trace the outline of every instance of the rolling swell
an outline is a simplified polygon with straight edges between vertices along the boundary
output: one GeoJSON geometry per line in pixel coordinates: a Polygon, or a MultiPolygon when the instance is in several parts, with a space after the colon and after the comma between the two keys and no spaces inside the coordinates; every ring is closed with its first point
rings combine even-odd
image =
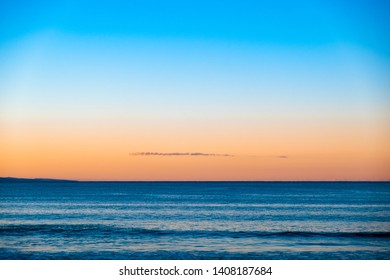
{"type": "Polygon", "coordinates": [[[81,234],[98,235],[103,234],[134,235],[139,237],[146,236],[180,236],[205,237],[250,238],[277,238],[300,237],[304,238],[311,237],[320,237],[324,238],[328,237],[349,238],[390,238],[390,232],[318,232],[296,231],[264,232],[258,231],[227,231],[195,230],[164,230],[160,229],[132,228],[118,227],[110,225],[89,224],[56,224],[52,225],[42,224],[36,224],[32,225],[12,225],[0,226],[0,234],[5,235],[45,234],[70,234],[77,235],[81,234]]]}

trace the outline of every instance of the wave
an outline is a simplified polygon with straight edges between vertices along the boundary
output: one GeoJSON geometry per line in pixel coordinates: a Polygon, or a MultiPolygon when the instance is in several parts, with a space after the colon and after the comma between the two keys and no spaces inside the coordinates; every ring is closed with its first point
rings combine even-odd
{"type": "Polygon", "coordinates": [[[122,235],[142,237],[175,236],[182,236],[196,238],[283,238],[296,238],[303,237],[308,238],[312,237],[333,238],[390,238],[390,232],[322,232],[300,231],[276,231],[272,232],[262,231],[242,231],[200,230],[173,230],[157,229],[137,228],[119,227],[107,225],[95,224],[26,224],[22,225],[6,225],[0,226],[0,235],[7,235],[45,234],[62,234],[67,236],[78,235],[89,235],[93,236],[100,235],[113,235],[118,234],[122,235]]]}

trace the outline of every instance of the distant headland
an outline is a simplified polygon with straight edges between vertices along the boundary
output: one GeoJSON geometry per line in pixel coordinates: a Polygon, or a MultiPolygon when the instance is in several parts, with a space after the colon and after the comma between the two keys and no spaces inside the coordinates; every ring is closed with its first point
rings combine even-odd
{"type": "Polygon", "coordinates": [[[79,182],[76,180],[58,179],[44,178],[24,178],[6,177],[0,177],[0,184],[1,182],[6,183],[17,183],[22,182],[20,183],[27,182],[79,182]]]}

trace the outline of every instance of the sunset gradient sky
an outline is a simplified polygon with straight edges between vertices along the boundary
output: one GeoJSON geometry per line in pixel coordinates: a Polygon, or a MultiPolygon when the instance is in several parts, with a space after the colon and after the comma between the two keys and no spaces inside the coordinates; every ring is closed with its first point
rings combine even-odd
{"type": "Polygon", "coordinates": [[[0,177],[44,177],[85,180],[390,180],[390,21],[388,15],[390,4],[386,1],[310,1],[169,1],[67,1],[0,1],[0,177]]]}

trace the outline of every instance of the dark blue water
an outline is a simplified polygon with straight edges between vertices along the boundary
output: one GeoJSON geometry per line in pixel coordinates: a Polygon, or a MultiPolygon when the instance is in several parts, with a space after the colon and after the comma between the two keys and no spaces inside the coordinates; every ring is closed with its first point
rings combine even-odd
{"type": "Polygon", "coordinates": [[[354,183],[250,182],[48,182],[28,182],[24,183],[0,183],[0,259],[7,259],[390,259],[390,183],[354,183]]]}

